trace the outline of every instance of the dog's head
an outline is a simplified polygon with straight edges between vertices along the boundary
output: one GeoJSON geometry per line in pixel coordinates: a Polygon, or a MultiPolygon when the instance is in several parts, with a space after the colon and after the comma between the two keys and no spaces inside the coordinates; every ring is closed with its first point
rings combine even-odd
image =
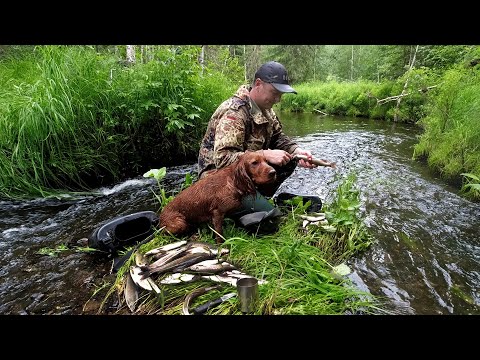
{"type": "Polygon", "coordinates": [[[247,192],[251,193],[255,193],[255,185],[267,184],[276,180],[276,172],[274,168],[268,164],[264,155],[258,152],[247,151],[239,158],[238,163],[235,169],[235,183],[238,188],[246,188],[247,192]]]}

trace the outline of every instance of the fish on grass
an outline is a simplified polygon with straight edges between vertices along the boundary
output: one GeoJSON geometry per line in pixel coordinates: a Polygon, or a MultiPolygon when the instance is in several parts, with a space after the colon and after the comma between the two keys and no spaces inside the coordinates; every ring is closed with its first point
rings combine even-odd
{"type": "Polygon", "coordinates": [[[186,255],[180,257],[167,263],[160,266],[150,267],[152,266],[146,266],[140,267],[141,271],[139,274],[144,279],[153,275],[154,274],[158,275],[167,272],[180,272],[192,265],[202,261],[214,258],[216,256],[210,253],[202,251],[195,248],[190,252],[186,253],[186,255]]]}
{"type": "Polygon", "coordinates": [[[209,260],[205,260],[196,264],[192,265],[185,269],[186,272],[194,272],[200,274],[214,274],[221,273],[228,270],[233,270],[237,268],[233,265],[220,259],[211,259],[209,260]]]}

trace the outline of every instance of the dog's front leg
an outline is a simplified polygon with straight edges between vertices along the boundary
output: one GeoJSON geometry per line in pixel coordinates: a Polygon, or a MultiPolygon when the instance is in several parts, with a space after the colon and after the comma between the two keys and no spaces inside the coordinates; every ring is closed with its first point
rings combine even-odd
{"type": "Polygon", "coordinates": [[[213,215],[212,220],[215,231],[217,232],[216,237],[216,244],[220,244],[224,242],[223,237],[223,226],[224,214],[217,209],[213,211],[213,215]]]}

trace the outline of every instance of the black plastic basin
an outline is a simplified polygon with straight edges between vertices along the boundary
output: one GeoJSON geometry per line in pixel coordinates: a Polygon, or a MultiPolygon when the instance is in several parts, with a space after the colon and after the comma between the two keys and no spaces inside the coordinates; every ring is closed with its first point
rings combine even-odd
{"type": "Polygon", "coordinates": [[[145,239],[155,232],[155,227],[158,223],[158,215],[152,211],[143,211],[118,217],[108,221],[94,230],[88,238],[88,246],[94,248],[111,253],[115,253],[119,250],[125,249],[125,247],[133,245],[145,239]]]}

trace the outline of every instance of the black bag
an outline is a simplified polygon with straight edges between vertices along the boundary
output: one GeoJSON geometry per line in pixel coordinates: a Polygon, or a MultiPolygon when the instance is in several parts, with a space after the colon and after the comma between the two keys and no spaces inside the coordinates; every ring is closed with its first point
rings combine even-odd
{"type": "Polygon", "coordinates": [[[97,249],[111,253],[115,253],[119,250],[125,249],[125,247],[133,245],[145,239],[149,236],[153,234],[158,223],[158,215],[152,211],[144,211],[118,217],[111,220],[95,229],[88,238],[88,246],[97,249]]]}
{"type": "Polygon", "coordinates": [[[307,213],[312,212],[320,212],[323,204],[321,200],[318,196],[312,195],[302,195],[291,193],[286,192],[282,192],[277,195],[274,199],[276,206],[286,206],[285,201],[290,200],[297,196],[301,198],[304,205],[310,200],[310,204],[306,211],[307,213]]]}

